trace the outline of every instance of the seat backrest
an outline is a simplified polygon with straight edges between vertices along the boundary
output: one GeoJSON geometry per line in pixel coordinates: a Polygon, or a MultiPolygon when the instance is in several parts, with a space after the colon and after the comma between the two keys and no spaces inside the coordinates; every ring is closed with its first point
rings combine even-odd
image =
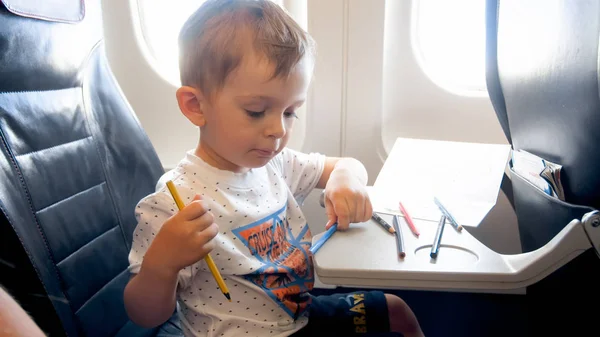
{"type": "Polygon", "coordinates": [[[572,206],[572,212],[557,215],[550,212],[547,219],[542,219],[544,208],[555,208],[551,203],[547,205],[536,204],[517,191],[518,186],[514,186],[515,206],[520,225],[523,250],[528,251],[541,247],[553,237],[574,217],[580,217],[592,208],[600,210],[600,105],[598,51],[600,32],[600,2],[594,0],[568,1],[549,0],[515,1],[487,0],[487,84],[490,97],[504,131],[514,150],[525,150],[563,166],[561,179],[565,192],[566,201],[572,206]],[[567,217],[556,222],[555,216],[567,217]]]}
{"type": "MultiPolygon", "coordinates": [[[[123,289],[129,278],[127,258],[135,225],[134,207],[142,197],[152,192],[163,170],[158,157],[112,75],[104,51],[100,0],[77,1],[67,0],[43,1],[3,0],[0,4],[0,207],[3,213],[2,254],[18,254],[17,250],[6,253],[7,247],[21,246],[41,286],[60,321],[60,326],[68,336],[128,336],[149,335],[153,331],[138,329],[128,320],[123,304],[123,289]],[[8,239],[11,232],[15,240],[8,239]]],[[[30,284],[31,280],[19,280],[19,258],[9,255],[1,257],[0,281],[15,287],[30,284]]],[[[27,303],[26,290],[15,289],[13,294],[25,294],[20,300],[27,303]]],[[[34,319],[44,320],[33,312],[34,319]]],[[[41,316],[54,314],[41,312],[41,316]]]]}
{"type": "MultiPolygon", "coordinates": [[[[524,150],[563,166],[561,180],[565,193],[565,202],[546,194],[518,174],[511,172],[515,208],[523,251],[528,252],[544,246],[573,219],[581,219],[584,214],[600,207],[600,111],[599,72],[600,2],[596,0],[486,0],[487,88],[499,120],[514,150],[524,150]]],[[[598,329],[598,323],[594,313],[580,304],[600,298],[600,260],[591,246],[566,265],[527,288],[527,297],[529,336],[588,336],[598,329]]]]}

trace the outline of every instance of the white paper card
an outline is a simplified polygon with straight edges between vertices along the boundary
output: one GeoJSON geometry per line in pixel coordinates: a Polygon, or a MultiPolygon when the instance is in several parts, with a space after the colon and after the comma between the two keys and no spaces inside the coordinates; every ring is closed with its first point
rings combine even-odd
{"type": "Polygon", "coordinates": [[[462,226],[478,226],[496,202],[502,178],[510,152],[510,145],[424,140],[405,138],[398,138],[395,143],[376,180],[371,194],[374,211],[401,215],[398,204],[400,200],[413,218],[435,221],[439,220],[441,213],[433,201],[434,195],[438,198],[462,226]]]}

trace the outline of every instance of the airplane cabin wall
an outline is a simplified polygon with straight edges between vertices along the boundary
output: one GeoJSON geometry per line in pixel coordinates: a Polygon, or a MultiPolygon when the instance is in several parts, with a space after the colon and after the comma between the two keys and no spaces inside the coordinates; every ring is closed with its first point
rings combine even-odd
{"type": "MultiPolygon", "coordinates": [[[[431,81],[421,68],[411,45],[411,25],[412,1],[356,0],[282,0],[295,18],[305,19],[310,33],[319,45],[314,77],[304,115],[301,115],[290,142],[290,147],[307,152],[320,152],[330,156],[352,156],[364,162],[370,176],[369,183],[372,184],[396,136],[444,140],[507,144],[488,96],[461,96],[443,89],[431,81]]],[[[165,168],[171,168],[198,142],[198,132],[179,111],[175,98],[176,86],[162,76],[142,37],[137,0],[104,0],[105,42],[108,58],[115,76],[128,100],[150,138],[165,168]]],[[[492,249],[502,253],[517,253],[521,251],[515,215],[504,193],[500,192],[497,205],[479,227],[467,229],[492,249]]],[[[321,232],[326,221],[324,211],[318,204],[318,191],[314,191],[303,206],[314,235],[321,232]]]]}

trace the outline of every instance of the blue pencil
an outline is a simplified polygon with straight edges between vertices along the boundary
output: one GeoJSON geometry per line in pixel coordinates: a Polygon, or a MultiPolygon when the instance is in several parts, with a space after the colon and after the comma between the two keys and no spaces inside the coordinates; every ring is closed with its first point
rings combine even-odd
{"type": "Polygon", "coordinates": [[[435,237],[434,242],[432,245],[431,249],[430,256],[432,259],[436,259],[438,255],[441,242],[441,240],[446,220],[446,216],[442,215],[440,219],[435,237]]]}
{"type": "Polygon", "coordinates": [[[321,247],[332,235],[337,229],[337,223],[336,223],[331,227],[330,227],[320,239],[310,248],[310,252],[314,255],[321,247]]]}
{"type": "Polygon", "coordinates": [[[456,230],[460,232],[463,228],[462,225],[458,224],[458,223],[452,215],[441,202],[437,197],[434,197],[434,202],[438,207],[443,215],[448,219],[452,227],[456,230]]]}

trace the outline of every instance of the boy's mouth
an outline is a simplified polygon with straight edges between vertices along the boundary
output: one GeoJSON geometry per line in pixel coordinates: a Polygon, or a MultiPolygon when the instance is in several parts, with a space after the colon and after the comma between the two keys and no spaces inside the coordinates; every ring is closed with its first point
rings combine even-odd
{"type": "Polygon", "coordinates": [[[260,156],[266,157],[270,157],[274,155],[275,151],[270,149],[254,149],[255,152],[260,156]]]}

